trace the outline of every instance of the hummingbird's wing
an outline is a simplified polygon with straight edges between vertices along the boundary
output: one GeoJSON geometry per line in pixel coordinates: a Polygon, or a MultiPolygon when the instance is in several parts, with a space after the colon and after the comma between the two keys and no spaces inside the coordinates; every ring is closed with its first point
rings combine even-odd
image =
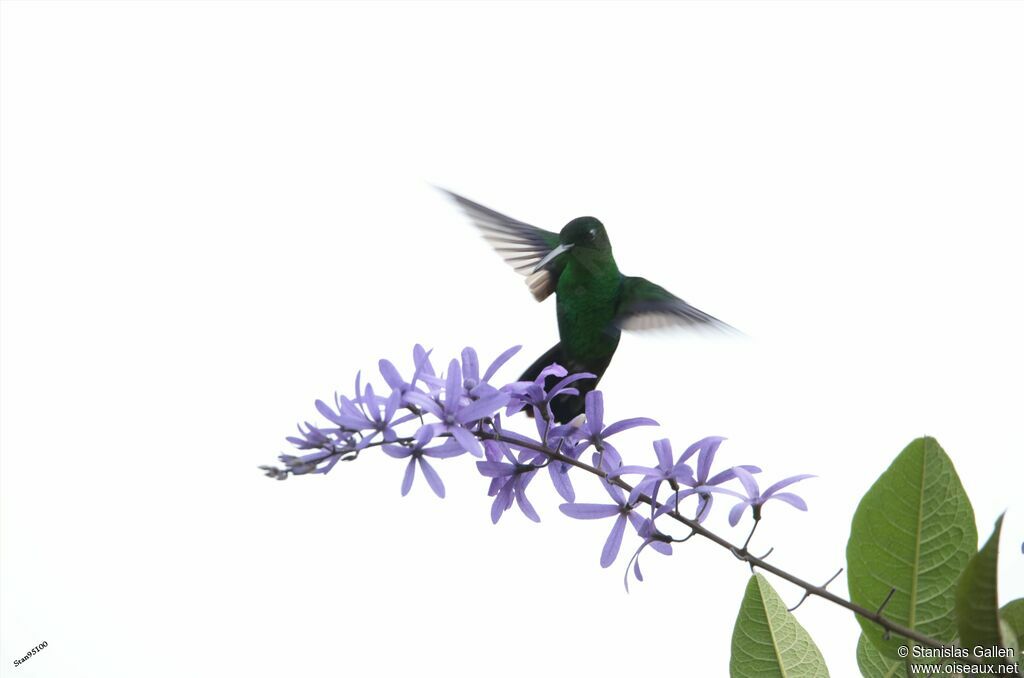
{"type": "Polygon", "coordinates": [[[641,277],[624,276],[622,289],[614,322],[616,326],[626,330],[641,330],[672,327],[698,328],[705,327],[738,334],[739,332],[727,324],[696,308],[657,285],[641,277]]]}
{"type": "Polygon", "coordinates": [[[534,272],[536,265],[553,249],[559,245],[559,235],[539,228],[505,215],[445,189],[440,189],[451,198],[463,209],[493,248],[519,273],[527,277],[527,283],[534,297],[540,302],[556,290],[560,262],[553,262],[540,271],[534,272]]]}

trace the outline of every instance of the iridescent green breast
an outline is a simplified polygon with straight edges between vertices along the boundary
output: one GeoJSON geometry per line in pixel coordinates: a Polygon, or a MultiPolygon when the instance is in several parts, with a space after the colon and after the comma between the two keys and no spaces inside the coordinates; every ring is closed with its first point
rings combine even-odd
{"type": "MultiPolygon", "coordinates": [[[[613,323],[622,277],[609,255],[610,265],[604,261],[570,259],[558,279],[557,294],[557,314],[562,349],[567,361],[576,363],[575,368],[591,371],[603,371],[613,355],[619,340],[620,332],[613,323]]],[[[570,370],[574,365],[566,365],[570,370]]]]}

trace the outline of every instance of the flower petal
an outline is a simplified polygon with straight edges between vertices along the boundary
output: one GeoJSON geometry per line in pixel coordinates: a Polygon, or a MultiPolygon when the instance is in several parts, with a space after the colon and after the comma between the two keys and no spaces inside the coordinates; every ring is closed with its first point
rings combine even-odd
{"type": "Polygon", "coordinates": [[[461,353],[462,359],[462,374],[463,380],[472,380],[479,383],[479,361],[475,350],[470,347],[465,347],[461,353]]]}
{"type": "Polygon", "coordinates": [[[540,518],[535,509],[528,499],[525,494],[525,487],[520,487],[515,493],[516,501],[523,513],[534,522],[540,522],[540,518]]]}
{"type": "Polygon", "coordinates": [[[491,415],[505,405],[509,400],[509,394],[498,392],[490,396],[487,396],[471,403],[461,409],[456,416],[456,420],[460,423],[464,424],[491,415]]]}
{"type": "Polygon", "coordinates": [[[536,470],[531,470],[533,471],[521,472],[516,480],[516,491],[523,491],[532,481],[536,475],[536,470]]]}
{"type": "Polygon", "coordinates": [[[772,485],[766,489],[762,496],[766,498],[774,495],[778,490],[805,479],[817,477],[811,474],[801,474],[784,479],[772,485]]]}
{"type": "Polygon", "coordinates": [[[715,436],[704,438],[700,443],[702,448],[698,457],[697,472],[697,477],[702,482],[707,479],[712,464],[716,453],[724,438],[715,436]]]}
{"type": "Polygon", "coordinates": [[[569,502],[575,501],[575,492],[569,477],[568,473],[561,468],[565,464],[549,463],[548,466],[550,477],[555,488],[559,495],[564,499],[569,502]]]}
{"type": "MultiPolygon", "coordinates": [[[[709,485],[718,485],[728,481],[736,477],[735,470],[737,467],[733,467],[717,474],[711,478],[704,481],[702,484],[709,485]]],[[[751,474],[762,472],[759,467],[751,465],[741,465],[737,468],[742,468],[751,474]]]]}
{"type": "Polygon", "coordinates": [[[367,427],[367,422],[361,418],[356,418],[348,417],[343,414],[335,413],[333,409],[323,401],[318,399],[315,402],[316,409],[324,416],[332,422],[344,428],[359,430],[367,427]]]}
{"type": "Polygon", "coordinates": [[[329,472],[341,459],[341,455],[338,455],[331,458],[325,465],[318,468],[314,473],[321,473],[325,474],[329,472]]]}
{"type": "Polygon", "coordinates": [[[434,429],[432,425],[427,424],[420,427],[414,434],[414,444],[417,449],[421,449],[425,446],[433,439],[434,429]]]}
{"type": "Polygon", "coordinates": [[[503,487],[503,489],[508,489],[504,497],[503,511],[507,511],[511,507],[514,502],[515,484],[517,479],[514,478],[507,481],[503,487]]]}
{"type": "Polygon", "coordinates": [[[612,498],[620,507],[626,505],[626,496],[621,488],[613,484],[604,478],[601,478],[601,483],[612,498]]]}
{"type": "Polygon", "coordinates": [[[458,360],[452,359],[449,364],[445,388],[444,411],[451,413],[456,411],[462,389],[462,383],[461,368],[458,360]]]}
{"type": "Polygon", "coordinates": [[[471,432],[466,429],[456,425],[449,427],[449,431],[452,435],[466,451],[477,457],[483,457],[483,449],[479,441],[471,432]]]}
{"type": "Polygon", "coordinates": [[[513,484],[511,480],[503,485],[498,491],[492,504],[491,511],[492,524],[496,524],[499,520],[501,515],[508,507],[511,495],[513,484]]]}
{"type": "Polygon", "coordinates": [[[412,450],[407,447],[396,445],[383,445],[382,450],[384,453],[393,458],[399,459],[408,457],[412,454],[412,450]]]}
{"type": "Polygon", "coordinates": [[[787,503],[802,511],[806,511],[807,507],[806,502],[800,497],[792,493],[783,492],[772,496],[771,499],[776,499],[787,503]]]}
{"type": "Polygon", "coordinates": [[[391,427],[397,426],[401,424],[411,420],[417,417],[417,414],[410,413],[397,418],[390,422],[391,427]]]}
{"type": "Polygon", "coordinates": [[[564,392],[569,384],[586,379],[596,379],[596,375],[583,372],[585,373],[576,373],[565,377],[555,384],[550,390],[548,395],[554,395],[564,392]]]}
{"type": "Polygon", "coordinates": [[[492,497],[496,495],[503,485],[508,480],[503,477],[497,477],[495,478],[491,478],[488,489],[487,495],[492,497]]]}
{"type": "Polygon", "coordinates": [[[402,394],[400,390],[396,389],[392,391],[392,392],[386,403],[383,419],[384,422],[390,422],[401,402],[402,394]]]}
{"type": "Polygon", "coordinates": [[[734,506],[730,511],[729,516],[729,522],[731,526],[736,526],[745,510],[749,505],[749,501],[742,501],[734,506]]]}
{"type": "Polygon", "coordinates": [[[694,492],[727,494],[728,495],[750,503],[749,498],[745,495],[730,489],[722,487],[709,485],[701,485],[694,488],[694,492]]]}
{"type": "Polygon", "coordinates": [[[595,390],[586,394],[585,399],[585,409],[587,421],[593,431],[601,431],[603,428],[603,416],[604,412],[603,403],[603,395],[601,391],[595,390]]]}
{"type": "Polygon", "coordinates": [[[433,376],[435,373],[429,358],[431,351],[426,351],[422,345],[416,343],[413,353],[415,369],[413,383],[415,383],[417,377],[428,376],[433,376]]]}
{"type": "Polygon", "coordinates": [[[486,477],[498,478],[513,475],[516,470],[515,466],[503,462],[489,461],[477,461],[476,465],[480,474],[486,477]]]}
{"type": "Polygon", "coordinates": [[[420,468],[428,484],[437,496],[443,499],[445,496],[445,488],[441,479],[433,467],[421,456],[418,460],[420,468]]]}
{"type": "Polygon", "coordinates": [[[627,466],[622,466],[609,473],[609,477],[616,477],[628,474],[640,474],[646,476],[653,476],[660,475],[660,470],[655,468],[636,465],[629,465],[627,466]]]}
{"type": "Polygon", "coordinates": [[[603,430],[602,437],[608,437],[632,428],[643,426],[657,426],[661,425],[657,421],[650,418],[642,417],[636,417],[623,420],[611,424],[603,430]]]}
{"type": "Polygon", "coordinates": [[[605,441],[603,444],[603,452],[595,456],[594,464],[597,465],[600,460],[600,467],[607,472],[613,471],[622,467],[622,457],[613,445],[605,441]]]}
{"type": "Polygon", "coordinates": [[[657,552],[666,555],[672,555],[672,545],[668,543],[660,541],[653,541],[650,543],[650,547],[657,552]]]}
{"type": "Polygon", "coordinates": [[[697,480],[694,477],[692,468],[687,464],[679,460],[673,468],[671,474],[670,473],[671,478],[682,484],[690,486],[694,486],[698,484],[697,480]]]}
{"type": "Polygon", "coordinates": [[[503,365],[522,348],[519,344],[508,349],[502,353],[493,361],[484,374],[482,378],[482,382],[487,382],[496,372],[503,365]]]}
{"type": "Polygon", "coordinates": [[[701,523],[706,519],[709,514],[713,504],[714,495],[710,493],[700,495],[699,499],[698,508],[696,516],[697,523],[701,523]]]}
{"type": "Polygon", "coordinates": [[[401,488],[401,492],[402,496],[406,496],[410,490],[412,485],[415,473],[415,458],[410,458],[406,468],[401,488]]]}
{"type": "Polygon", "coordinates": [[[625,514],[620,514],[612,528],[606,541],[602,551],[600,564],[602,568],[607,568],[613,563],[617,556],[621,546],[627,518],[625,514]]]}
{"type": "Polygon", "coordinates": [[[365,388],[365,396],[362,401],[368,408],[373,421],[378,424],[382,421],[381,416],[379,401],[375,394],[371,384],[368,383],[365,388]]]}
{"type": "Polygon", "coordinates": [[[652,503],[652,508],[657,505],[658,501],[658,496],[660,488],[663,483],[663,479],[659,478],[657,479],[653,479],[653,486],[651,490],[650,495],[652,503]]]}
{"type": "Polygon", "coordinates": [[[500,392],[498,389],[486,383],[481,382],[476,386],[472,388],[469,392],[470,397],[474,399],[479,399],[490,396],[500,392]]]}
{"type": "Polygon", "coordinates": [[[653,446],[657,457],[659,470],[666,472],[672,468],[673,464],[673,456],[670,439],[665,438],[654,441],[653,446]]]}
{"type": "Polygon", "coordinates": [[[579,519],[599,519],[613,516],[621,512],[621,507],[617,505],[605,504],[581,503],[563,503],[559,507],[564,514],[572,518],[579,519]]]}
{"type": "Polygon", "coordinates": [[[687,460],[700,450],[703,441],[701,439],[687,447],[687,448],[680,457],[678,461],[685,461],[687,460]]]}
{"type": "Polygon", "coordinates": [[[643,581],[643,576],[640,567],[640,563],[639,559],[640,551],[648,544],[646,543],[640,547],[633,561],[633,568],[634,574],[637,580],[641,582],[643,581]]]}
{"type": "Polygon", "coordinates": [[[382,376],[387,384],[393,389],[401,389],[406,385],[395,367],[389,360],[381,359],[378,364],[382,376]]]}
{"type": "Polygon", "coordinates": [[[543,368],[533,382],[534,384],[543,385],[549,376],[554,376],[558,378],[564,377],[568,373],[566,369],[557,363],[551,363],[551,364],[543,368]]]}
{"type": "Polygon", "coordinates": [[[641,495],[647,493],[654,485],[657,481],[649,478],[645,478],[635,485],[629,494],[627,501],[628,505],[633,505],[637,503],[641,495]]]}
{"type": "Polygon", "coordinates": [[[733,470],[740,481],[743,485],[749,497],[752,501],[759,499],[760,495],[759,487],[756,481],[753,477],[747,470],[740,467],[734,467],[733,470]]]}
{"type": "Polygon", "coordinates": [[[466,452],[456,440],[452,439],[448,439],[442,444],[432,448],[427,448],[422,450],[422,455],[430,457],[440,459],[455,457],[465,453],[466,452]]]}
{"type": "Polygon", "coordinates": [[[443,412],[441,406],[432,398],[426,394],[417,391],[406,393],[406,401],[411,404],[416,406],[422,409],[436,417],[443,418],[443,412]]]}

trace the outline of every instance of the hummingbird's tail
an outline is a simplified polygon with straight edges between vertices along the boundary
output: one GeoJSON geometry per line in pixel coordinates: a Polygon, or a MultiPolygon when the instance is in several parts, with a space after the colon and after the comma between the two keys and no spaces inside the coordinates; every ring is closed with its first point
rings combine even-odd
{"type": "MultiPolygon", "coordinates": [[[[590,372],[596,374],[596,379],[582,379],[573,383],[573,387],[579,390],[579,396],[565,395],[557,396],[551,403],[552,412],[556,421],[563,424],[568,422],[585,411],[585,395],[594,389],[606,368],[608,363],[601,365],[599,369],[589,368],[573,364],[563,354],[561,343],[558,343],[539,357],[520,377],[519,381],[534,381],[540,374],[543,369],[553,363],[557,363],[567,369],[570,373],[581,372],[590,372]]],[[[545,382],[545,389],[551,389],[560,379],[554,376],[548,376],[545,382]]],[[[526,409],[527,416],[533,417],[532,410],[526,409]]]]}

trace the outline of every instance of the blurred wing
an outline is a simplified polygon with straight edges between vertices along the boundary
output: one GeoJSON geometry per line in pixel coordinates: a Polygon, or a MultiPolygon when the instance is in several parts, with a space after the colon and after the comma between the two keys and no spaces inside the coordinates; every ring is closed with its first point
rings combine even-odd
{"type": "Polygon", "coordinates": [[[534,274],[533,269],[549,252],[559,244],[559,235],[536,227],[507,216],[445,189],[440,189],[451,198],[463,209],[493,248],[520,274],[526,276],[531,293],[540,302],[556,290],[559,268],[550,265],[534,274]]]}
{"type": "Polygon", "coordinates": [[[673,327],[700,328],[709,328],[739,334],[739,332],[727,324],[696,308],[659,286],[640,277],[626,277],[623,282],[623,288],[614,323],[623,330],[642,330],[673,327]]]}

